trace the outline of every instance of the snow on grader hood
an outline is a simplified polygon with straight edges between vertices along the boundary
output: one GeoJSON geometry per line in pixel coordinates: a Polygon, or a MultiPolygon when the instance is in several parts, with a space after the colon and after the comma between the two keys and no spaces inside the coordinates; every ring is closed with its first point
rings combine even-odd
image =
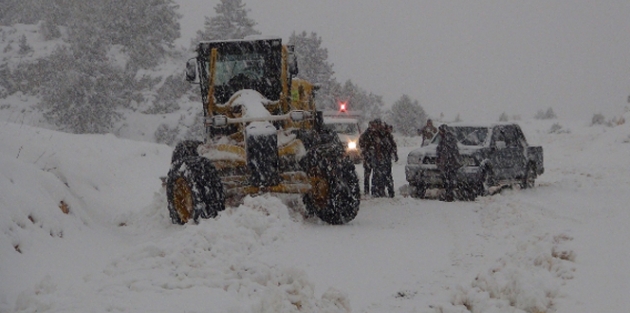
{"type": "Polygon", "coordinates": [[[306,175],[294,175],[289,179],[284,180],[297,182],[293,184],[279,184],[281,178],[273,164],[280,162],[299,162],[306,154],[306,149],[302,141],[297,138],[296,134],[291,133],[292,129],[281,128],[277,129],[271,122],[288,120],[298,122],[312,116],[311,112],[295,110],[286,115],[272,115],[265,106],[273,103],[256,91],[247,89],[236,92],[227,103],[219,106],[227,106],[232,107],[232,112],[238,112],[233,119],[223,115],[216,115],[209,119],[208,123],[213,126],[224,127],[236,124],[237,131],[228,136],[223,136],[198,146],[197,151],[199,155],[211,160],[216,169],[232,177],[246,175],[249,169],[251,182],[256,186],[238,187],[228,184],[226,190],[227,196],[237,196],[245,194],[255,194],[261,191],[276,192],[304,193],[311,189],[306,175]]]}
{"type": "Polygon", "coordinates": [[[317,88],[308,82],[293,78],[297,73],[297,63],[291,46],[282,45],[279,38],[200,42],[197,49],[197,57],[187,62],[186,79],[190,82],[199,84],[204,108],[206,137],[204,141],[188,140],[179,143],[174,150],[166,183],[168,208],[172,222],[178,224],[214,217],[228,205],[239,203],[244,196],[271,193],[302,195],[306,215],[313,215],[330,224],[346,224],[357,215],[360,202],[359,184],[354,165],[344,154],[343,146],[335,134],[327,131],[323,124],[323,113],[315,110],[314,93],[317,88]]]}

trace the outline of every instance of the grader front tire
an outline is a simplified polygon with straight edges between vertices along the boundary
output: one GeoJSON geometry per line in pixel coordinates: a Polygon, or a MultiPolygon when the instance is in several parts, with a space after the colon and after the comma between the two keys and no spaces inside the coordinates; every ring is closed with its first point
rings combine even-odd
{"type": "Polygon", "coordinates": [[[210,160],[200,156],[195,157],[186,157],[173,164],[168,174],[166,185],[168,208],[171,219],[174,224],[185,224],[191,219],[198,223],[198,218],[211,218],[216,216],[218,212],[225,209],[225,197],[222,183],[216,170],[210,160]]]}
{"type": "Polygon", "coordinates": [[[351,221],[357,216],[360,204],[360,197],[359,180],[352,161],[347,158],[343,158],[337,162],[330,162],[325,170],[330,172],[318,171],[324,176],[311,179],[313,187],[312,192],[304,196],[304,203],[309,213],[315,215],[328,224],[336,225],[345,224],[351,221]]]}

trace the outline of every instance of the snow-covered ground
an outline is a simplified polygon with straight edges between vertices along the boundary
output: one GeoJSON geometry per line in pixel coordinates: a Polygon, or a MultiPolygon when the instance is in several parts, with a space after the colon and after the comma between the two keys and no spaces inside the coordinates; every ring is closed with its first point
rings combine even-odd
{"type": "MultiPolygon", "coordinates": [[[[532,190],[509,190],[471,202],[448,203],[402,197],[363,200],[357,218],[347,225],[331,226],[312,219],[303,219],[297,204],[268,195],[245,199],[244,205],[227,209],[216,218],[182,226],[172,225],[167,214],[165,195],[159,177],[167,173],[172,147],[118,138],[112,135],[73,135],[30,126],[0,119],[0,312],[416,312],[626,312],[630,306],[630,208],[630,122],[616,127],[590,126],[584,121],[552,120],[519,121],[530,143],[544,146],[546,170],[532,190]],[[548,133],[555,123],[563,126],[559,131],[548,133]]],[[[401,161],[393,166],[396,188],[405,185],[404,164],[407,153],[419,145],[418,139],[397,137],[401,161]]]]}

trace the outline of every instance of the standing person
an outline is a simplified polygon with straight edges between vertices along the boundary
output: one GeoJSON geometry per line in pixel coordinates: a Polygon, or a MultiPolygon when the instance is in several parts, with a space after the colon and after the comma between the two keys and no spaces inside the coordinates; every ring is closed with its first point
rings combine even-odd
{"type": "Polygon", "coordinates": [[[371,120],[368,125],[368,128],[360,135],[358,143],[361,150],[361,155],[363,159],[364,179],[364,194],[366,195],[370,194],[370,181],[375,161],[375,149],[374,140],[376,136],[376,120],[371,120]]]}
{"type": "Polygon", "coordinates": [[[393,126],[391,125],[385,124],[385,138],[384,142],[385,148],[385,153],[386,153],[383,166],[386,175],[385,186],[387,190],[389,197],[392,198],[395,196],[395,192],[394,188],[392,170],[392,157],[394,160],[394,162],[398,162],[397,146],[393,136],[393,126]]]}
{"type": "Polygon", "coordinates": [[[373,150],[372,162],[371,195],[374,197],[384,197],[385,180],[386,178],[383,168],[384,142],[384,133],[383,124],[380,119],[374,119],[372,126],[372,130],[370,134],[370,142],[373,150]]]}
{"type": "MultiPolygon", "coordinates": [[[[372,195],[375,197],[386,197],[385,191],[387,187],[391,170],[392,149],[394,144],[393,136],[388,131],[388,125],[384,123],[378,118],[375,125],[374,149],[375,153],[372,182],[372,195]]],[[[393,193],[393,178],[391,189],[393,193]]]]}
{"type": "Polygon", "coordinates": [[[455,136],[445,123],[439,127],[438,136],[440,136],[440,140],[437,147],[436,154],[436,165],[441,172],[445,190],[444,200],[449,202],[454,201],[454,190],[456,183],[456,177],[457,171],[461,166],[460,161],[460,156],[457,144],[457,140],[455,136]]]}
{"type": "Polygon", "coordinates": [[[425,146],[428,145],[438,131],[436,127],[433,124],[431,119],[428,119],[426,125],[422,128],[419,130],[419,134],[423,137],[421,146],[425,146]]]}

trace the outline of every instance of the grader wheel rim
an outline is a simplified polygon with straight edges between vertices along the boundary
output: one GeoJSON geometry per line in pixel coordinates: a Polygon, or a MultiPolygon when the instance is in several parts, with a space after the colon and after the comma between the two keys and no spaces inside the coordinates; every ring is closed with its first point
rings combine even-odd
{"type": "Polygon", "coordinates": [[[311,178],[312,194],[312,198],[317,207],[326,207],[330,191],[328,182],[324,179],[320,178],[311,178]]]}
{"type": "Polygon", "coordinates": [[[191,188],[185,178],[181,177],[176,179],[174,184],[173,199],[173,203],[176,211],[182,223],[187,223],[192,213],[193,209],[193,200],[191,188]]]}

